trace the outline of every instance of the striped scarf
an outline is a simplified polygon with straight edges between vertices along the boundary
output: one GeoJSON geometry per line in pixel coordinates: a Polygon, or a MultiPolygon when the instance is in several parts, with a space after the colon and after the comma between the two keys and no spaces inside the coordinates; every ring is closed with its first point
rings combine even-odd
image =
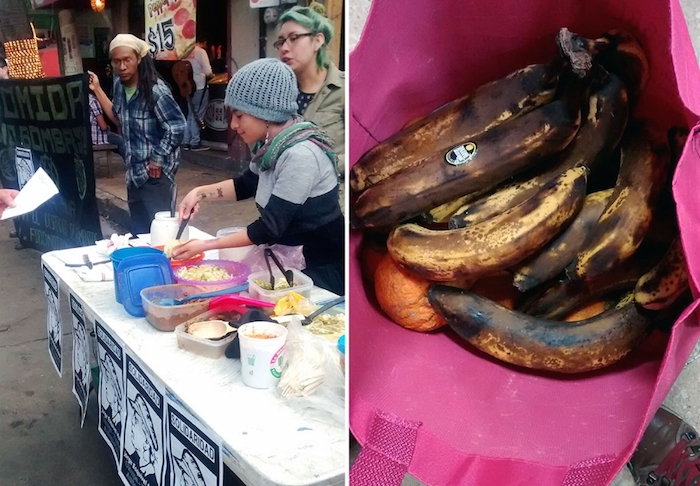
{"type": "Polygon", "coordinates": [[[313,123],[304,121],[300,118],[295,118],[295,123],[282,131],[270,141],[266,145],[262,142],[258,142],[253,149],[253,154],[252,161],[258,165],[260,171],[264,171],[273,168],[278,158],[284,151],[302,141],[309,140],[321,148],[333,163],[337,174],[338,174],[338,159],[337,154],[332,150],[333,142],[326,133],[313,123]]]}

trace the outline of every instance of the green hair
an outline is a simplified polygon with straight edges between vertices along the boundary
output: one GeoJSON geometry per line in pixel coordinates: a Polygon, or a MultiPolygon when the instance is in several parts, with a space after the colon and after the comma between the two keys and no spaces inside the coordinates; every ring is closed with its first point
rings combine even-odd
{"type": "Polygon", "coordinates": [[[278,21],[279,26],[288,21],[293,21],[301,25],[315,35],[320,33],[324,35],[325,40],[323,46],[318,50],[316,58],[317,65],[321,68],[325,68],[329,66],[330,62],[326,52],[326,47],[332,38],[334,31],[332,24],[325,15],[312,7],[308,7],[294,6],[281,15],[278,21]]]}

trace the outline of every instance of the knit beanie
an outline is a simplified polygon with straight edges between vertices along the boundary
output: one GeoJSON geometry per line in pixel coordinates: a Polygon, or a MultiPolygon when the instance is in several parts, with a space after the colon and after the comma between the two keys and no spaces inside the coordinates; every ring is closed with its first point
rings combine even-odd
{"type": "Polygon", "coordinates": [[[298,107],[297,103],[298,91],[296,76],[290,67],[278,59],[264,58],[252,62],[244,66],[234,74],[227,86],[224,105],[266,121],[281,123],[293,118],[297,113],[298,107]]]}

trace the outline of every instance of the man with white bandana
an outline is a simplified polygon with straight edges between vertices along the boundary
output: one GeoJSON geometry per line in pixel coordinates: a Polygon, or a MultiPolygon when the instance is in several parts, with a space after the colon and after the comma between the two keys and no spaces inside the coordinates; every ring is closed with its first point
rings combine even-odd
{"type": "Polygon", "coordinates": [[[118,34],[110,44],[111,63],[116,76],[111,101],[103,90],[95,73],[90,72],[90,89],[95,93],[105,113],[120,129],[124,144],[125,163],[127,167],[126,179],[132,234],[148,233],[156,212],[170,210],[171,190],[180,161],[180,146],[184,137],[186,121],[168,86],[157,73],[146,42],[130,34],[118,34]]]}

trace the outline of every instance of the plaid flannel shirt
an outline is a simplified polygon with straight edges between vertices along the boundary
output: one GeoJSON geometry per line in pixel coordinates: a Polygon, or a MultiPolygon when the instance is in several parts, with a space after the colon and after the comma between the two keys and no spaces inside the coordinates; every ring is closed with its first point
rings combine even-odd
{"type": "Polygon", "coordinates": [[[94,145],[108,144],[107,132],[103,131],[98,124],[96,119],[98,115],[103,115],[103,111],[98,100],[94,95],[90,94],[89,97],[90,119],[91,125],[91,137],[93,146],[94,145]]]}
{"type": "Polygon", "coordinates": [[[149,179],[147,168],[149,161],[161,168],[163,174],[173,181],[180,162],[180,145],[183,141],[186,123],[185,117],[175,101],[169,88],[160,78],[152,91],[153,108],[147,110],[145,97],[137,91],[127,103],[122,81],[115,77],[113,96],[113,111],[119,121],[124,142],[127,170],[125,175],[127,186],[140,187],[149,179]]]}

